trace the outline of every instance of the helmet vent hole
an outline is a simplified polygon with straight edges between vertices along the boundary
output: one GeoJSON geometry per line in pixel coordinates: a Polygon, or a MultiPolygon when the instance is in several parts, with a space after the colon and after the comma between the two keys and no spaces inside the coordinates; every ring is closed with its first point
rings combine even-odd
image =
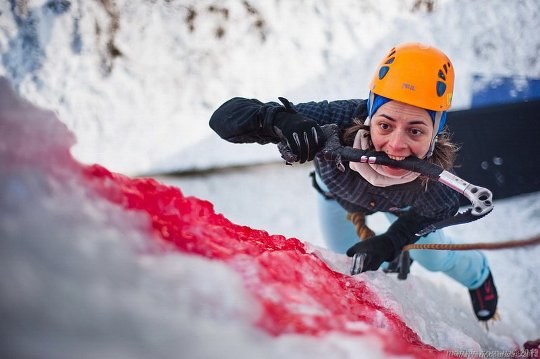
{"type": "Polygon", "coordinates": [[[446,81],[446,78],[443,72],[441,71],[443,70],[439,70],[438,75],[439,78],[445,81],[446,81]]]}
{"type": "Polygon", "coordinates": [[[445,73],[447,74],[448,72],[447,64],[444,64],[443,67],[445,73]]]}
{"type": "Polygon", "coordinates": [[[394,48],[393,47],[390,51],[389,55],[387,56],[388,58],[394,56],[395,52],[396,54],[396,49],[394,48]]]}
{"type": "Polygon", "coordinates": [[[382,66],[379,71],[378,77],[380,78],[378,79],[383,79],[385,77],[389,70],[389,67],[387,66],[382,66]]]}
{"type": "Polygon", "coordinates": [[[385,62],[385,64],[392,64],[394,62],[395,58],[396,57],[391,57],[390,59],[385,62]]]}
{"type": "Polygon", "coordinates": [[[440,97],[445,93],[446,89],[446,84],[440,81],[437,81],[436,89],[437,93],[438,96],[440,97]]]}

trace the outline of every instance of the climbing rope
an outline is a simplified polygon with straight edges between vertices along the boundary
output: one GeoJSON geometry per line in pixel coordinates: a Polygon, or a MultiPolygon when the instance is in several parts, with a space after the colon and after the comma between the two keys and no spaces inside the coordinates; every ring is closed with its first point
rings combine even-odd
{"type": "MultiPolygon", "coordinates": [[[[540,244],[540,235],[528,239],[489,243],[448,244],[410,244],[405,246],[401,251],[406,251],[414,249],[435,250],[492,250],[516,248],[540,244]]],[[[376,234],[367,226],[365,214],[360,212],[347,213],[347,219],[351,221],[355,226],[358,237],[362,240],[369,238],[376,234]]]]}
{"type": "Polygon", "coordinates": [[[414,249],[446,250],[493,250],[514,248],[523,247],[540,244],[540,235],[538,236],[523,240],[516,240],[500,242],[488,243],[479,243],[457,244],[412,244],[406,245],[403,249],[403,251],[414,249]]]}
{"type": "MultiPolygon", "coordinates": [[[[402,250],[399,256],[394,259],[389,265],[385,272],[390,273],[398,273],[398,279],[403,280],[407,278],[411,261],[409,251],[413,249],[436,250],[486,250],[507,249],[523,247],[540,244],[540,235],[528,239],[491,243],[446,244],[410,244],[405,246],[402,250]]],[[[359,239],[364,240],[374,236],[374,232],[367,226],[366,221],[365,214],[358,212],[348,213],[347,217],[355,226],[359,239]]],[[[365,254],[357,254],[353,256],[351,271],[351,275],[360,274],[363,270],[363,263],[365,258],[365,254]]]]}
{"type": "Polygon", "coordinates": [[[366,222],[365,213],[360,212],[347,213],[347,219],[351,221],[356,227],[356,232],[358,236],[361,240],[365,240],[375,235],[375,233],[367,226],[366,222]]]}

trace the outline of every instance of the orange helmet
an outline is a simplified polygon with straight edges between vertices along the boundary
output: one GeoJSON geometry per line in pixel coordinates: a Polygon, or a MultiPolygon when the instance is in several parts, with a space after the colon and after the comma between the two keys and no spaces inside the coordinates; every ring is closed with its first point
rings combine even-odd
{"type": "Polygon", "coordinates": [[[435,111],[447,111],[451,105],[454,83],[454,70],[450,60],[444,53],[435,48],[417,43],[408,43],[393,47],[381,62],[370,84],[370,89],[374,94],[422,108],[435,111]]]}

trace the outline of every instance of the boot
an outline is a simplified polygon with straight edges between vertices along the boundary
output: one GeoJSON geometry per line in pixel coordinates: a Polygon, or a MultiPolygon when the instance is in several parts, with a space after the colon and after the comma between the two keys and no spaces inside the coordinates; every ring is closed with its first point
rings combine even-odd
{"type": "Polygon", "coordinates": [[[479,288],[470,290],[469,291],[475,315],[481,321],[487,321],[494,317],[497,308],[498,296],[491,272],[486,279],[479,288]]]}

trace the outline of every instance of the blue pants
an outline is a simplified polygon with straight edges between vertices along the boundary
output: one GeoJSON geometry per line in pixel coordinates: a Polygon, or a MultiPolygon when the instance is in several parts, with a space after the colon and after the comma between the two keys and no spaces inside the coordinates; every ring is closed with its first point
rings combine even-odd
{"type": "MultiPolygon", "coordinates": [[[[469,289],[478,288],[485,280],[489,273],[489,269],[486,257],[482,252],[473,250],[463,251],[431,250],[411,250],[410,255],[413,259],[429,271],[444,273],[469,289]]],[[[328,248],[339,253],[344,253],[353,245],[359,241],[355,227],[346,217],[347,213],[335,200],[324,200],[323,196],[319,196],[319,214],[323,235],[328,248]]],[[[419,239],[417,243],[421,244],[430,243],[453,243],[441,229],[419,239]]],[[[398,218],[390,213],[384,213],[391,223],[398,218]]]]}

